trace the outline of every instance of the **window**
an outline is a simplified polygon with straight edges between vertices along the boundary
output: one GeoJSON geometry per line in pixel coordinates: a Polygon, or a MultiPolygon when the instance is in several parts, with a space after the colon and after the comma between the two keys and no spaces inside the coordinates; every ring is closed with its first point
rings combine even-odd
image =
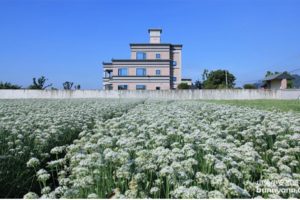
{"type": "Polygon", "coordinates": [[[136,53],[136,59],[146,59],[146,53],[136,53]]]}
{"type": "Polygon", "coordinates": [[[136,85],[136,90],[146,90],[146,85],[136,85]]]}
{"type": "Polygon", "coordinates": [[[173,80],[174,82],[177,81],[177,77],[173,77],[173,80]]]}
{"type": "Polygon", "coordinates": [[[118,90],[127,90],[127,85],[118,85],[118,90]]]}
{"type": "Polygon", "coordinates": [[[177,62],[175,61],[173,61],[173,66],[176,66],[177,64],[177,62]]]}
{"type": "Polygon", "coordinates": [[[156,54],[156,58],[160,58],[160,54],[156,54]]]}
{"type": "Polygon", "coordinates": [[[145,76],[146,74],[146,69],[144,68],[137,68],[136,71],[136,75],[139,76],[145,76]]]}
{"type": "Polygon", "coordinates": [[[160,70],[156,70],[156,75],[160,75],[161,73],[161,71],[160,70]]]}
{"type": "Polygon", "coordinates": [[[160,90],[160,87],[158,86],[157,85],[156,90],[160,90]]]}
{"type": "Polygon", "coordinates": [[[128,70],[125,68],[120,68],[122,69],[118,69],[118,75],[121,76],[127,76],[128,74],[128,70]]]}

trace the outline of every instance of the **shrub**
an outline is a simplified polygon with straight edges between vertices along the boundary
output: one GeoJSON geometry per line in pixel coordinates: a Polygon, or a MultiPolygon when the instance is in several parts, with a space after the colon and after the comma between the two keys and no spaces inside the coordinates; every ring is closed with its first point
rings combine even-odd
{"type": "Polygon", "coordinates": [[[177,87],[177,89],[181,90],[182,89],[189,89],[189,85],[186,83],[180,83],[177,87]]]}
{"type": "Polygon", "coordinates": [[[244,89],[257,89],[255,85],[249,84],[245,84],[243,85],[244,89]]]}
{"type": "Polygon", "coordinates": [[[14,85],[8,82],[4,83],[1,81],[0,82],[0,89],[19,89],[22,87],[18,85],[14,85]]]}

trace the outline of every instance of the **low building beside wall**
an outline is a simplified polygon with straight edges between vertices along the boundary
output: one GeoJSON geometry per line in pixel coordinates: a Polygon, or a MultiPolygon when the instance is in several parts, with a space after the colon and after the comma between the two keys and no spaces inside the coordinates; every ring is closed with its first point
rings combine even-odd
{"type": "Polygon", "coordinates": [[[181,51],[183,45],[179,44],[161,43],[161,37],[162,29],[149,29],[148,31],[150,35],[150,43],[130,43],[131,53],[131,59],[112,59],[112,62],[107,63],[103,61],[103,89],[108,90],[165,90],[176,89],[179,83],[181,83],[181,51]]]}
{"type": "Polygon", "coordinates": [[[284,72],[283,73],[272,75],[270,75],[261,80],[262,81],[266,81],[267,83],[264,89],[286,89],[287,87],[287,80],[290,80],[295,78],[291,76],[284,72]]]}
{"type": "Polygon", "coordinates": [[[188,85],[192,85],[192,79],[184,78],[182,78],[181,81],[181,83],[187,83],[188,85]]]}

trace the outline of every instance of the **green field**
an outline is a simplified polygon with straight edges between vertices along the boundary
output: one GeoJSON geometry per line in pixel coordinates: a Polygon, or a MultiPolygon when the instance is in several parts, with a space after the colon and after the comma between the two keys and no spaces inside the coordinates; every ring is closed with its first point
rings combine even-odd
{"type": "Polygon", "coordinates": [[[300,112],[300,100],[200,100],[202,101],[220,104],[224,104],[233,106],[237,106],[248,107],[257,109],[273,111],[274,110],[278,110],[284,112],[292,111],[296,112],[300,112]]]}

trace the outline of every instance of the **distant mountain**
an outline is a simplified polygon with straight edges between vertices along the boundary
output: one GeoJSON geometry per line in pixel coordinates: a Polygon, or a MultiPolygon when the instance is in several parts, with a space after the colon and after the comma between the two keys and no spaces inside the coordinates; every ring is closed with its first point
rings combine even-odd
{"type": "Polygon", "coordinates": [[[300,88],[300,76],[297,74],[293,74],[295,75],[291,75],[296,79],[293,79],[293,88],[300,88]]]}

